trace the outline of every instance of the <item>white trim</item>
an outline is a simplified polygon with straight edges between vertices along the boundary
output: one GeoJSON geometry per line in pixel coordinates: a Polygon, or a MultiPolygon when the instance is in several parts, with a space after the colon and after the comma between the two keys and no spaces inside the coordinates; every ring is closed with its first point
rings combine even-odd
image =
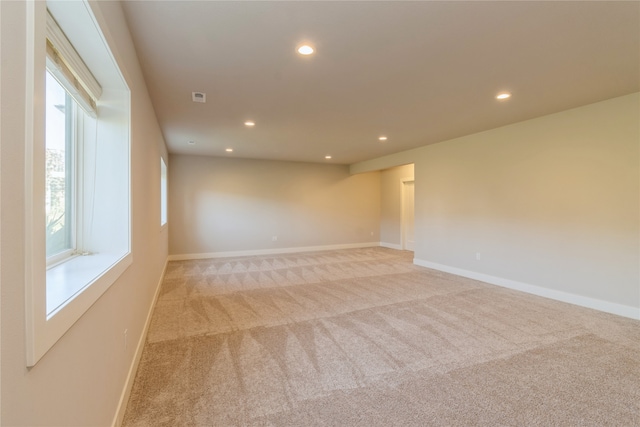
{"type": "Polygon", "coordinates": [[[380,246],[383,247],[398,250],[402,250],[402,245],[400,244],[396,244],[384,242],[380,242],[380,246]]]}
{"type": "Polygon", "coordinates": [[[40,317],[46,315],[45,288],[38,284],[44,284],[46,279],[45,270],[40,266],[38,261],[42,260],[42,267],[46,265],[44,240],[40,237],[45,235],[45,221],[35,212],[44,212],[44,189],[37,186],[38,181],[44,183],[44,169],[45,165],[44,150],[37,150],[38,143],[44,142],[44,101],[42,96],[36,97],[36,93],[41,94],[45,93],[44,80],[44,73],[41,80],[37,75],[36,70],[44,70],[45,62],[44,46],[39,41],[44,39],[44,29],[40,26],[45,23],[46,4],[39,2],[26,2],[26,61],[25,118],[24,196],[25,221],[24,228],[25,244],[24,248],[25,260],[24,270],[25,278],[25,301],[26,365],[31,366],[39,357],[34,338],[37,334],[40,317]]]}
{"type": "Polygon", "coordinates": [[[112,427],[118,427],[122,424],[127,405],[131,392],[143,351],[151,321],[154,309],[158,300],[161,288],[165,275],[169,260],[168,258],[167,258],[155,291],[153,299],[149,309],[143,330],[138,342],[136,349],[125,383],[112,423],[112,427]]]}
{"type": "Polygon", "coordinates": [[[219,258],[247,256],[281,254],[320,251],[346,249],[374,247],[381,246],[380,242],[367,242],[365,243],[342,244],[317,246],[282,248],[255,250],[234,251],[187,254],[179,254],[169,255],[168,260],[170,261],[219,258]]]}
{"type": "Polygon", "coordinates": [[[489,275],[418,259],[414,258],[413,262],[417,265],[481,281],[495,285],[551,299],[597,310],[633,319],[640,320],[640,307],[629,306],[561,291],[489,275]]]}
{"type": "MultiPolygon", "coordinates": [[[[26,2],[26,39],[25,166],[25,249],[25,292],[26,366],[32,367],[102,295],[132,263],[131,246],[131,144],[130,137],[131,115],[130,92],[105,39],[87,0],[75,2],[26,2]],[[66,16],[71,21],[89,29],[70,38],[77,41],[81,36],[93,46],[92,56],[101,60],[100,72],[105,76],[111,76],[110,85],[102,96],[109,105],[106,126],[101,132],[99,142],[111,150],[122,150],[118,163],[125,163],[126,176],[119,174],[118,190],[126,188],[126,193],[119,193],[118,214],[126,218],[126,231],[122,226],[121,231],[126,233],[126,245],[116,245],[119,241],[107,235],[106,229],[101,231],[106,237],[96,252],[102,253],[103,266],[92,265],[94,274],[87,278],[86,287],[59,310],[49,313],[46,305],[48,276],[61,266],[46,271],[44,204],[44,142],[45,138],[44,107],[46,55],[45,51],[47,6],[55,5],[61,10],[60,16],[66,16]],[[110,108],[112,102],[118,108],[110,108]]],[[[78,258],[67,261],[69,268],[83,264],[78,258]]],[[[86,276],[88,271],[75,270],[86,276]]],[[[119,239],[125,240],[124,233],[119,239]]]]}

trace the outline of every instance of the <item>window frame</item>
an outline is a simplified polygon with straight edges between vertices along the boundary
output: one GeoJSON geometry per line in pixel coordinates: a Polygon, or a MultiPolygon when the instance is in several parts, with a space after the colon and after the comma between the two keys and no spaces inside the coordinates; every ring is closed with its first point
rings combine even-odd
{"type": "MultiPolygon", "coordinates": [[[[79,116],[82,112],[73,98],[66,89],[64,85],[59,83],[57,73],[52,71],[47,60],[46,72],[55,80],[65,92],[65,110],[70,106],[70,114],[65,113],[65,169],[70,169],[69,173],[65,173],[65,190],[69,193],[65,199],[65,215],[69,215],[69,234],[67,238],[69,241],[69,248],[51,255],[47,257],[47,268],[51,268],[76,255],[78,244],[78,205],[77,200],[78,156],[79,134],[78,130],[79,116]]],[[[46,132],[45,134],[45,146],[46,144],[46,132]]]]}

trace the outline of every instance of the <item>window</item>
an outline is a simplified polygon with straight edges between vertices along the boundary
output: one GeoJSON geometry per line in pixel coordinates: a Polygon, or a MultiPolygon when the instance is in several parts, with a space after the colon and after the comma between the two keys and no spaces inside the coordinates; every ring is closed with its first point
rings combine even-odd
{"type": "Polygon", "coordinates": [[[161,156],[160,160],[160,164],[161,178],[160,184],[161,214],[161,227],[167,223],[167,167],[165,161],[161,156]]]}
{"type": "Polygon", "coordinates": [[[28,59],[27,116],[28,130],[25,145],[30,159],[25,168],[27,207],[26,241],[28,253],[26,271],[27,331],[27,366],[33,366],[117,279],[132,262],[130,223],[130,91],[88,2],[84,1],[27,2],[30,37],[28,59]]]}
{"type": "Polygon", "coordinates": [[[96,138],[82,133],[83,128],[97,118],[97,105],[102,93],[102,88],[75,49],[51,14],[47,12],[45,108],[45,220],[47,265],[51,267],[73,256],[84,253],[81,226],[83,206],[79,202],[83,197],[85,189],[80,185],[85,178],[81,172],[83,158],[79,155],[86,150],[85,145],[96,144],[96,138]]]}
{"type": "Polygon", "coordinates": [[[75,106],[70,95],[66,92],[63,86],[47,70],[46,79],[46,85],[45,112],[46,116],[45,135],[45,167],[46,253],[48,263],[52,264],[72,254],[75,248],[74,233],[75,221],[73,196],[74,188],[73,182],[74,176],[74,118],[75,106]]]}

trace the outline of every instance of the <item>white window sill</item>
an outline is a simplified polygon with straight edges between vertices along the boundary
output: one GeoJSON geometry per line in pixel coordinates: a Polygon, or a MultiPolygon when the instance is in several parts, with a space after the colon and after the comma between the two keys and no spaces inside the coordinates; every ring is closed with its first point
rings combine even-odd
{"type": "Polygon", "coordinates": [[[119,254],[96,254],[73,257],[48,269],[46,273],[46,307],[47,317],[51,317],[88,286],[99,280],[108,272],[113,269],[116,277],[120,275],[131,262],[126,262],[127,255],[119,254]]]}

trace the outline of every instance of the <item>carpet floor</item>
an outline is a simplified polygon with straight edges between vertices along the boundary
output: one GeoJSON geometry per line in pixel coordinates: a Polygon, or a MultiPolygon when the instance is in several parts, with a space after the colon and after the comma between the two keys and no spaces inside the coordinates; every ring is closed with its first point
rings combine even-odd
{"type": "Polygon", "coordinates": [[[412,253],[382,248],[370,248],[312,253],[169,262],[124,419],[124,426],[517,426],[640,426],[640,322],[482,283],[413,265],[412,253]]]}

